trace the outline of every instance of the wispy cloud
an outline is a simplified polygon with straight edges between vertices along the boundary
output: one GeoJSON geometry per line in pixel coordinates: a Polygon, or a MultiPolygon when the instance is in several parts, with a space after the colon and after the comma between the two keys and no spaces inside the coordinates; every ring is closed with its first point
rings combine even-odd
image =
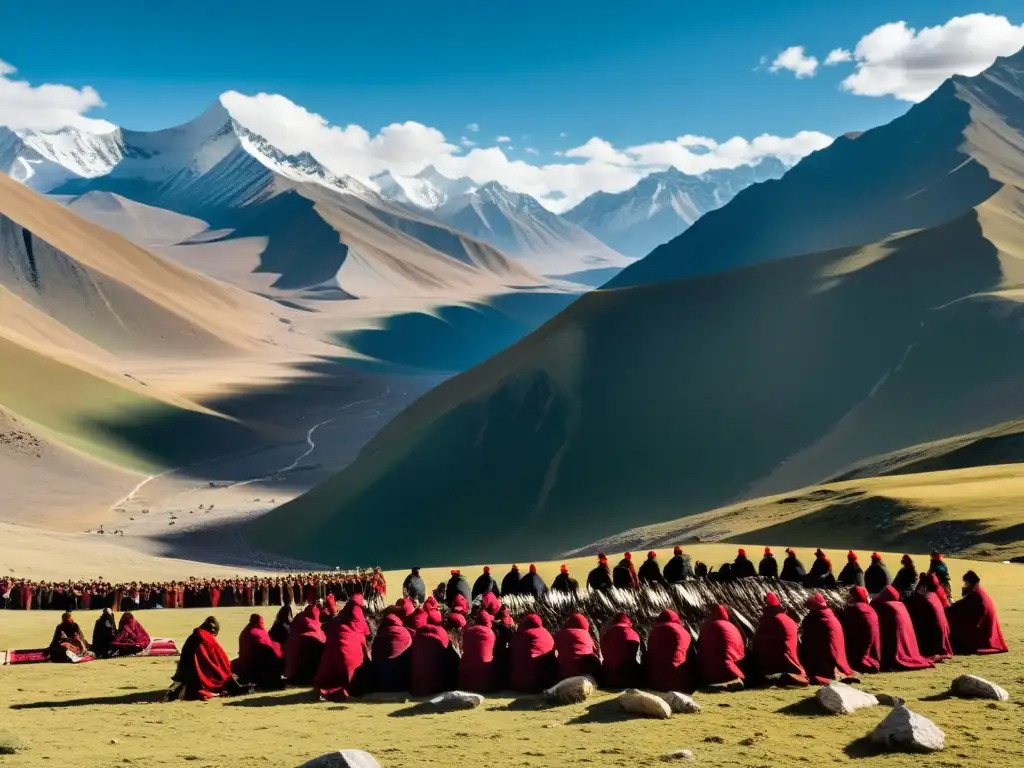
{"type": "Polygon", "coordinates": [[[791,46],[778,55],[773,61],[769,69],[773,73],[785,70],[793,73],[798,79],[802,78],[813,77],[817,70],[819,62],[816,57],[807,55],[803,46],[791,46]]]}
{"type": "Polygon", "coordinates": [[[495,137],[495,141],[500,144],[501,143],[508,143],[512,141],[511,137],[503,135],[495,137]]]}
{"type": "Polygon", "coordinates": [[[15,129],[57,130],[66,126],[93,132],[108,132],[116,127],[105,120],[86,117],[85,113],[105,105],[99,95],[92,87],[86,86],[80,89],[60,84],[48,84],[32,85],[26,81],[13,78],[17,71],[12,65],[0,60],[0,124],[15,129]]]}
{"type": "Polygon", "coordinates": [[[480,125],[477,123],[470,123],[465,126],[466,130],[472,132],[476,132],[480,131],[480,125]]]}

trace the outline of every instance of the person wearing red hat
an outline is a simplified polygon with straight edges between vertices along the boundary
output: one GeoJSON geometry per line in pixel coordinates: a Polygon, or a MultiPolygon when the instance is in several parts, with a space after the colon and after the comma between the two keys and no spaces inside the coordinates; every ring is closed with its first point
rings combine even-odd
{"type": "Polygon", "coordinates": [[[418,567],[414,567],[403,583],[403,594],[411,599],[417,604],[422,604],[427,596],[425,583],[420,575],[418,567]]]}
{"type": "Polygon", "coordinates": [[[934,549],[931,554],[928,573],[936,576],[944,593],[948,601],[952,598],[951,579],[948,568],[943,559],[942,553],[934,549]]]}
{"type": "Polygon", "coordinates": [[[612,576],[607,557],[604,553],[599,553],[598,558],[598,565],[590,571],[587,581],[588,588],[595,590],[603,590],[612,587],[612,576]]]}
{"type": "Polygon", "coordinates": [[[489,566],[485,566],[481,574],[474,583],[472,590],[472,599],[474,600],[485,593],[490,592],[497,596],[500,594],[499,588],[497,583],[491,574],[491,570],[489,566]]]}
{"type": "Polygon", "coordinates": [[[752,676],[762,679],[776,679],[779,685],[788,686],[808,686],[806,673],[799,659],[799,627],[796,621],[786,613],[775,593],[770,592],[766,595],[764,608],[752,642],[748,660],[752,676]]]}
{"type": "Polygon", "coordinates": [[[638,579],[635,567],[633,564],[631,552],[625,552],[623,558],[615,568],[612,573],[612,578],[614,586],[618,588],[629,589],[636,589],[638,586],[638,579]]]}
{"type": "Polygon", "coordinates": [[[579,585],[578,581],[570,576],[568,568],[564,563],[560,567],[560,573],[553,581],[551,588],[554,591],[570,594],[576,593],[579,589],[579,585]]]}
{"type": "Polygon", "coordinates": [[[640,567],[637,574],[638,578],[640,584],[649,585],[657,584],[667,588],[669,584],[662,574],[661,569],[657,561],[657,554],[653,551],[649,551],[645,562],[640,567]]]}
{"type": "Polygon", "coordinates": [[[732,578],[735,579],[756,577],[756,573],[754,565],[747,557],[745,549],[739,548],[737,552],[737,556],[732,566],[732,578]]]}
{"type": "Polygon", "coordinates": [[[694,578],[694,570],[690,557],[684,554],[682,548],[676,544],[673,550],[673,556],[669,562],[665,565],[663,573],[665,580],[670,584],[678,583],[688,579],[694,578]]]}
{"type": "Polygon", "coordinates": [[[540,600],[549,589],[543,579],[539,575],[535,564],[530,564],[528,574],[521,579],[519,587],[519,594],[532,596],[535,600],[540,600]]]}
{"type": "Polygon", "coordinates": [[[518,565],[513,564],[508,572],[502,580],[499,597],[504,597],[510,595],[517,595],[519,592],[519,583],[522,579],[518,565]]]}
{"type": "Polygon", "coordinates": [[[908,554],[904,554],[901,560],[901,567],[892,581],[891,585],[901,597],[908,597],[916,587],[918,579],[918,572],[912,559],[908,554]]]}
{"type": "Polygon", "coordinates": [[[857,554],[851,550],[847,555],[847,563],[842,570],[837,579],[837,583],[842,586],[850,587],[859,586],[864,586],[864,573],[859,563],[857,554]]]}
{"type": "Polygon", "coordinates": [[[835,579],[833,573],[831,561],[820,548],[815,551],[815,559],[804,581],[805,587],[812,588],[830,588],[835,586],[835,579]]]}
{"type": "Polygon", "coordinates": [[[772,579],[778,579],[779,571],[778,563],[770,548],[765,546],[762,558],[758,566],[758,575],[763,578],[772,579]]]}
{"type": "Polygon", "coordinates": [[[793,583],[802,584],[806,576],[806,572],[802,563],[797,557],[795,551],[791,548],[787,548],[786,551],[787,556],[784,561],[781,576],[781,580],[793,583]]]}
{"type": "Polygon", "coordinates": [[[457,569],[453,569],[445,591],[445,603],[451,608],[457,595],[462,595],[469,603],[473,598],[472,589],[465,577],[461,575],[461,571],[457,569]]]}
{"type": "Polygon", "coordinates": [[[586,674],[598,679],[602,663],[596,652],[594,639],[589,630],[589,622],[581,613],[571,614],[554,638],[560,680],[586,674]]]}
{"type": "Polygon", "coordinates": [[[864,573],[864,587],[870,595],[875,595],[879,593],[890,584],[891,578],[880,554],[874,551],[871,556],[871,563],[864,573]]]}

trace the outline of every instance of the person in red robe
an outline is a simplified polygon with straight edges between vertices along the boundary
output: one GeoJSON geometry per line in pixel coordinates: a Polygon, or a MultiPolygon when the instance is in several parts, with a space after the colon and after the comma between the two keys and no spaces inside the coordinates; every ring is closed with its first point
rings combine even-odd
{"type": "Polygon", "coordinates": [[[321,622],[323,623],[337,615],[338,612],[336,599],[334,595],[329,593],[325,599],[323,608],[321,611],[321,622]]]}
{"type": "Polygon", "coordinates": [[[371,632],[370,626],[365,617],[365,599],[362,593],[355,593],[345,604],[339,615],[340,622],[349,626],[364,636],[369,636],[371,632]]]}
{"type": "Polygon", "coordinates": [[[357,621],[347,623],[342,616],[327,623],[325,630],[325,644],[318,668],[312,682],[313,687],[327,700],[344,700],[353,695],[359,695],[363,686],[362,672],[364,665],[368,660],[366,637],[357,621]]]}
{"type": "Polygon", "coordinates": [[[641,668],[638,658],[640,646],[640,638],[627,614],[619,612],[604,630],[600,639],[602,662],[601,682],[605,688],[629,688],[641,685],[641,668]]]}
{"type": "Polygon", "coordinates": [[[468,615],[470,608],[469,603],[464,595],[458,593],[453,599],[451,609],[453,611],[461,613],[465,616],[468,615]]]}
{"type": "Polygon", "coordinates": [[[396,692],[408,690],[410,679],[410,648],[412,644],[412,634],[408,628],[404,626],[401,616],[395,613],[384,614],[373,642],[371,652],[371,675],[373,691],[396,692]]]}
{"type": "Polygon", "coordinates": [[[468,621],[465,614],[458,611],[453,610],[448,615],[445,625],[449,630],[461,631],[467,627],[468,621]]]}
{"type": "Polygon", "coordinates": [[[582,675],[591,675],[596,681],[600,676],[601,662],[596,652],[594,639],[589,630],[589,622],[581,613],[575,613],[570,615],[561,629],[555,634],[554,639],[557,657],[559,680],[582,675]]]}
{"type": "Polygon", "coordinates": [[[855,680],[855,675],[847,660],[844,631],[840,622],[821,594],[816,594],[807,600],[807,606],[810,610],[803,620],[801,627],[802,640],[799,657],[811,683],[818,685],[824,685],[837,680],[855,680]]]}
{"type": "Polygon", "coordinates": [[[419,629],[427,625],[429,613],[425,608],[421,607],[414,610],[415,611],[404,620],[406,627],[414,633],[419,629]]]}
{"type": "Polygon", "coordinates": [[[482,694],[492,692],[498,688],[497,669],[494,657],[496,642],[496,636],[492,626],[494,617],[486,611],[480,611],[474,624],[465,628],[462,633],[462,655],[459,667],[459,689],[482,694]]]}
{"type": "Polygon", "coordinates": [[[1004,638],[994,603],[989,595],[981,586],[980,579],[972,569],[964,574],[963,597],[951,605],[947,610],[947,618],[950,626],[952,646],[956,654],[981,654],[1004,653],[1009,650],[1004,638]]]}
{"type": "Polygon", "coordinates": [[[950,639],[950,629],[940,594],[944,595],[940,582],[935,573],[920,573],[918,585],[914,593],[905,603],[912,622],[921,655],[935,662],[945,661],[953,657],[953,652],[950,639]]]}
{"type": "Polygon", "coordinates": [[[131,612],[126,612],[121,616],[117,634],[109,647],[109,656],[130,656],[139,654],[147,650],[152,642],[150,636],[131,612]]]}
{"type": "Polygon", "coordinates": [[[851,668],[857,672],[864,673],[878,672],[881,667],[881,642],[878,616],[870,603],[867,588],[858,586],[850,589],[850,601],[838,615],[843,630],[847,659],[851,668]]]}
{"type": "Polygon", "coordinates": [[[695,660],[690,652],[692,638],[675,611],[666,609],[658,617],[649,634],[645,664],[647,686],[655,690],[692,693],[696,687],[695,660]]]}
{"type": "Polygon", "coordinates": [[[788,615],[775,594],[770,592],[766,596],[764,608],[751,645],[750,653],[747,659],[750,668],[757,678],[777,678],[780,685],[789,686],[808,686],[808,678],[799,658],[799,627],[796,621],[788,615]]]}
{"type": "Polygon", "coordinates": [[[457,679],[459,657],[451,646],[449,635],[442,625],[443,619],[439,611],[435,610],[429,611],[427,624],[416,631],[411,644],[411,668],[410,691],[414,696],[432,696],[452,688],[457,679]]]}
{"type": "Polygon", "coordinates": [[[697,659],[701,677],[704,683],[715,685],[730,684],[742,685],[744,674],[739,666],[745,655],[743,638],[738,628],[729,621],[727,607],[718,603],[711,610],[703,622],[699,631],[697,659]]]}
{"type": "Polygon", "coordinates": [[[881,648],[881,660],[883,669],[891,671],[909,671],[934,667],[934,663],[923,656],[920,652],[912,621],[907,608],[900,600],[899,594],[891,584],[874,598],[872,605],[879,617],[881,648]]]}
{"type": "Polygon", "coordinates": [[[177,685],[168,695],[168,699],[205,700],[224,695],[235,695],[245,691],[232,674],[230,660],[217,640],[220,628],[217,618],[210,616],[195,630],[183,645],[175,674],[172,679],[177,685]]]}
{"type": "Polygon", "coordinates": [[[75,662],[89,653],[89,647],[80,627],[74,620],[72,613],[66,611],[62,616],[61,623],[56,626],[49,649],[49,654],[51,662],[75,662]]]}
{"type": "Polygon", "coordinates": [[[326,637],[320,621],[319,610],[314,603],[306,606],[303,610],[292,622],[284,648],[285,664],[285,676],[290,684],[303,686],[308,685],[317,671],[324,648],[326,637]]]}
{"type": "Polygon", "coordinates": [[[534,612],[523,617],[509,643],[509,683],[512,689],[521,693],[536,693],[553,684],[557,670],[554,648],[554,639],[548,630],[544,628],[540,616],[534,612]]]}
{"type": "Polygon", "coordinates": [[[486,611],[495,617],[501,609],[502,605],[498,597],[491,592],[487,592],[482,596],[480,605],[481,609],[486,611]]]}
{"type": "Polygon", "coordinates": [[[260,689],[270,690],[283,687],[284,653],[279,643],[273,641],[265,627],[264,618],[259,614],[254,613],[239,635],[239,646],[238,657],[230,663],[232,671],[243,683],[249,683],[260,689]]]}

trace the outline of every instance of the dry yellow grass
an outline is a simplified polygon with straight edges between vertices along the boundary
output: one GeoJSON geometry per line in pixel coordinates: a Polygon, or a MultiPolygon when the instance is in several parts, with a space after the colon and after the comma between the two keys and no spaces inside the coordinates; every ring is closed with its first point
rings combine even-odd
{"type": "MultiPolygon", "coordinates": [[[[843,717],[818,715],[804,704],[809,692],[773,690],[699,696],[704,712],[660,721],[619,719],[606,693],[586,704],[541,711],[508,711],[509,696],[491,697],[480,710],[440,716],[396,717],[409,704],[352,702],[341,705],[322,702],[302,690],[206,703],[156,704],[174,668],[174,658],[94,662],[80,666],[28,665],[0,669],[0,727],[30,740],[29,751],[3,758],[4,764],[24,768],[52,765],[236,766],[252,764],[287,767],[338,748],[363,748],[376,755],[384,768],[403,768],[478,764],[493,767],[650,765],[670,750],[692,748],[700,766],[833,765],[864,756],[861,740],[886,713],[882,707],[843,717]]],[[[1024,762],[1024,668],[1019,651],[1024,645],[1024,602],[1018,586],[1024,567],[950,560],[955,578],[969,566],[978,570],[998,605],[1011,653],[992,657],[958,657],[932,671],[871,676],[863,682],[866,689],[905,697],[912,708],[934,720],[947,734],[947,751],[936,757],[901,755],[858,759],[864,765],[918,766],[925,763],[946,766],[1016,765],[1024,762]],[[954,677],[968,671],[996,681],[1011,692],[1011,703],[937,699],[954,677]]],[[[0,648],[46,643],[57,614],[5,612],[0,613],[0,648]]],[[[183,639],[207,610],[149,611],[142,618],[150,633],[183,639]]],[[[224,647],[233,653],[236,636],[251,609],[219,609],[224,647]]],[[[692,555],[714,562],[725,560],[733,546],[693,547],[692,555]]],[[[557,571],[558,563],[543,563],[538,568],[549,581],[557,571]]],[[[577,576],[582,576],[591,559],[569,562],[577,576]]],[[[447,575],[447,569],[424,571],[430,584],[447,575]]],[[[388,573],[392,593],[397,592],[404,573],[388,573]]],[[[95,612],[78,615],[80,624],[91,627],[95,612]]],[[[275,609],[259,609],[269,619],[275,609]]],[[[463,569],[473,579],[476,567],[463,569]]]]}

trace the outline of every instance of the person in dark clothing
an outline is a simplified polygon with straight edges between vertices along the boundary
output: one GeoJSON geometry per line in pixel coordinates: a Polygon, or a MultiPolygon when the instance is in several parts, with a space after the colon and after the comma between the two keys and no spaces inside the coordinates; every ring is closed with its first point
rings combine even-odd
{"type": "Polygon", "coordinates": [[[599,590],[610,588],[613,584],[611,571],[609,567],[607,556],[603,553],[598,554],[598,564],[588,575],[587,585],[590,589],[599,590]]]}
{"type": "Polygon", "coordinates": [[[411,599],[417,604],[421,604],[426,600],[427,594],[425,583],[420,575],[418,567],[414,567],[406,578],[403,583],[403,594],[411,599]]]}
{"type": "Polygon", "coordinates": [[[829,587],[834,586],[835,580],[833,574],[831,561],[820,548],[815,551],[815,560],[812,565],[804,580],[804,585],[809,588],[829,587]]]}
{"type": "Polygon", "coordinates": [[[99,658],[104,658],[109,654],[111,645],[117,634],[117,630],[113,611],[109,608],[104,608],[100,616],[95,622],[92,640],[92,649],[95,655],[99,658]]]}
{"type": "Polygon", "coordinates": [[[519,584],[519,595],[532,595],[535,599],[540,600],[549,589],[538,573],[535,565],[531,564],[527,575],[522,578],[519,584]]]}
{"type": "Polygon", "coordinates": [[[268,633],[271,640],[279,644],[283,647],[287,640],[293,617],[293,612],[291,604],[286,604],[281,606],[268,633]]]}
{"type": "Polygon", "coordinates": [[[650,551],[647,556],[647,560],[641,565],[638,571],[638,579],[640,584],[652,585],[657,584],[667,588],[668,583],[662,574],[661,569],[656,558],[656,552],[650,551]]]}
{"type": "Polygon", "coordinates": [[[519,585],[521,577],[518,565],[513,564],[510,570],[505,576],[502,581],[500,589],[500,596],[517,595],[519,592],[519,585]]]}
{"type": "Polygon", "coordinates": [[[632,557],[631,552],[625,552],[623,558],[616,567],[612,570],[613,585],[619,588],[627,588],[636,589],[639,585],[636,569],[632,561],[632,557]]]}
{"type": "Polygon", "coordinates": [[[732,566],[732,577],[735,579],[756,577],[757,574],[753,563],[747,557],[745,549],[741,548],[737,550],[737,556],[732,566]]]}
{"type": "Polygon", "coordinates": [[[576,593],[579,589],[579,582],[570,576],[566,565],[562,564],[560,568],[560,573],[554,580],[551,586],[552,591],[568,593],[576,593]]]}
{"type": "Polygon", "coordinates": [[[695,578],[700,579],[709,579],[709,572],[708,567],[703,561],[698,561],[695,567],[694,572],[695,578]]]}
{"type": "Polygon", "coordinates": [[[462,595],[468,603],[473,598],[472,589],[465,577],[461,576],[461,570],[455,569],[450,572],[451,576],[447,584],[445,591],[445,602],[449,608],[453,607],[457,596],[462,595]]]}
{"type": "Polygon", "coordinates": [[[901,597],[907,597],[912,593],[916,586],[918,579],[918,574],[912,558],[905,553],[901,559],[901,567],[894,578],[891,585],[901,597]]]}
{"type": "Polygon", "coordinates": [[[719,583],[727,583],[733,581],[732,564],[727,562],[722,565],[717,572],[713,572],[709,574],[710,580],[719,583]]]}
{"type": "Polygon", "coordinates": [[[943,554],[933,549],[931,556],[928,573],[935,574],[938,579],[941,588],[945,593],[948,601],[952,599],[952,591],[949,571],[947,566],[943,560],[943,554]]]}
{"type": "Polygon", "coordinates": [[[500,593],[499,588],[497,583],[491,575],[490,566],[485,566],[482,573],[475,582],[472,589],[472,596],[473,600],[487,592],[491,592],[498,597],[500,593]]]}
{"type": "Polygon", "coordinates": [[[837,582],[839,585],[851,587],[858,586],[864,586],[864,573],[859,563],[857,554],[851,550],[847,555],[847,563],[840,573],[837,582]]]}
{"type": "Polygon", "coordinates": [[[89,653],[89,647],[79,626],[74,620],[71,612],[64,612],[61,622],[55,629],[48,653],[52,662],[77,662],[79,658],[89,653]]]}
{"type": "Polygon", "coordinates": [[[693,578],[694,574],[691,560],[688,556],[684,555],[680,546],[674,546],[674,555],[664,568],[663,573],[665,580],[670,584],[681,582],[688,578],[693,578]]]}
{"type": "Polygon", "coordinates": [[[780,579],[789,582],[802,584],[806,576],[806,572],[802,563],[797,557],[795,551],[791,548],[786,549],[787,556],[784,561],[780,579]]]}
{"type": "Polygon", "coordinates": [[[890,584],[891,578],[887,568],[884,563],[880,554],[876,552],[871,554],[871,563],[864,573],[864,587],[870,595],[875,595],[881,592],[884,588],[890,584]]]}
{"type": "Polygon", "coordinates": [[[779,575],[779,570],[777,561],[770,548],[765,546],[763,557],[758,566],[758,575],[763,578],[777,579],[779,575]]]}

